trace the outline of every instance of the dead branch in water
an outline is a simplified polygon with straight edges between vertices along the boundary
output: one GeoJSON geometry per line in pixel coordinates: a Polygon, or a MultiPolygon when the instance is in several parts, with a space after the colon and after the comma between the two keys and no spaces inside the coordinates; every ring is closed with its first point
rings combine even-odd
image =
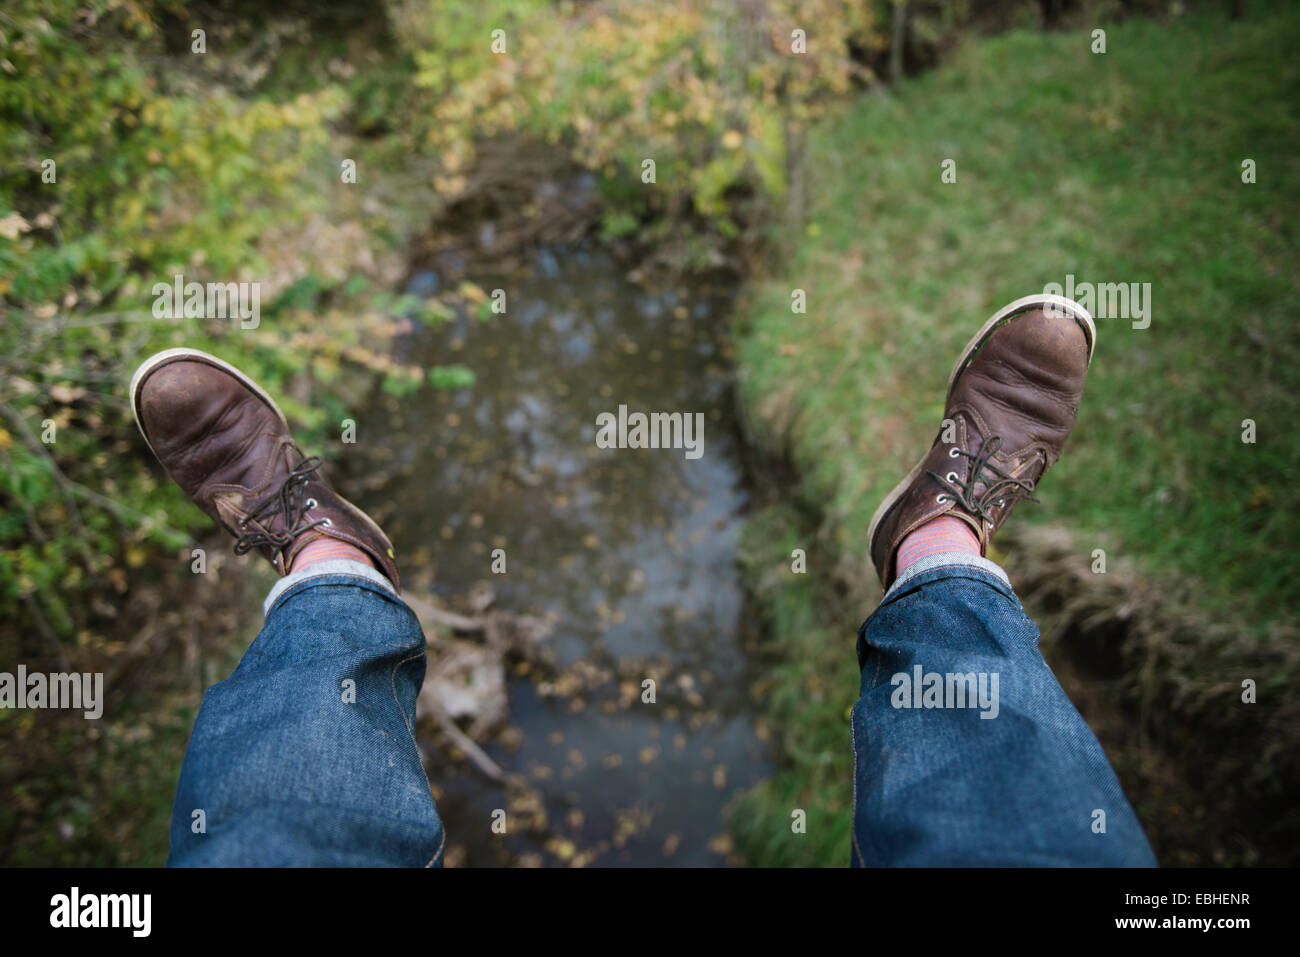
{"type": "MultiPolygon", "coordinates": [[[[402,598],[415,612],[422,625],[428,620],[456,631],[473,633],[486,631],[489,622],[484,618],[471,618],[437,607],[432,602],[409,593],[403,594],[402,598]]],[[[433,629],[425,627],[426,635],[433,629]]]]}
{"type": "MultiPolygon", "coordinates": [[[[439,642],[436,637],[441,629],[448,629],[455,633],[480,635],[484,646],[492,656],[504,682],[504,656],[509,647],[525,648],[531,646],[551,628],[548,621],[527,616],[517,616],[498,611],[474,617],[459,614],[439,607],[427,598],[408,593],[402,597],[417,616],[433,654],[454,655],[451,647],[464,642],[439,642]]],[[[422,693],[419,704],[446,736],[484,776],[497,783],[510,784],[514,779],[489,757],[471,735],[477,731],[481,715],[471,727],[469,733],[461,729],[443,704],[422,693]]]]}
{"type": "Polygon", "coordinates": [[[550,621],[535,616],[519,615],[497,611],[475,617],[466,616],[440,608],[427,599],[407,592],[401,596],[416,614],[427,636],[437,632],[429,627],[430,623],[444,627],[458,633],[482,635],[486,644],[493,646],[504,646],[527,656],[532,646],[550,634],[553,627],[550,621]]]}
{"type": "Polygon", "coordinates": [[[480,772],[495,782],[504,784],[508,782],[508,775],[472,739],[459,728],[449,714],[436,704],[429,703],[428,711],[440,728],[470,760],[480,772]]]}

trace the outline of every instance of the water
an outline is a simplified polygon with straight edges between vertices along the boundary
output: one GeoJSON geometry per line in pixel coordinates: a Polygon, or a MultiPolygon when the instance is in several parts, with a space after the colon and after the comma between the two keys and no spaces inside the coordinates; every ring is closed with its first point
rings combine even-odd
{"type": "MultiPolygon", "coordinates": [[[[740,624],[745,604],[733,558],[747,498],[731,399],[724,325],[732,291],[727,285],[647,290],[629,281],[611,256],[596,247],[545,249],[515,275],[472,275],[483,290],[505,289],[508,312],[483,320],[467,313],[448,323],[417,328],[400,346],[405,359],[429,366],[463,363],[478,374],[475,386],[453,392],[424,391],[361,420],[392,458],[382,497],[361,502],[376,512],[395,543],[404,580],[447,601],[490,584],[499,609],[553,617],[554,633],[545,640],[556,670],[516,665],[508,682],[511,728],[484,748],[506,770],[528,778],[530,789],[508,791],[444,754],[430,728],[419,733],[448,837],[448,863],[707,865],[726,861],[724,805],[734,791],[760,780],[769,770],[755,725],[740,624]],[[624,403],[630,411],[704,413],[703,456],[689,461],[681,449],[603,450],[594,445],[597,416],[624,403]],[[507,574],[492,574],[493,549],[504,549],[507,574]],[[496,809],[506,810],[504,836],[491,829],[496,809]],[[641,701],[645,680],[655,681],[656,703],[641,701]]],[[[427,293],[446,278],[417,271],[408,288],[427,293]]]]}

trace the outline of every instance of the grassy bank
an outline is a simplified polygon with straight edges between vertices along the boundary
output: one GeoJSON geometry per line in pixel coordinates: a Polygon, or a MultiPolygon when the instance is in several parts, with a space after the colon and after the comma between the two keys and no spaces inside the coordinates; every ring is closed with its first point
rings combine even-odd
{"type": "MultiPolygon", "coordinates": [[[[850,770],[846,711],[857,691],[851,632],[879,596],[866,554],[868,522],[877,502],[934,437],[952,356],[998,305],[1053,283],[1151,283],[1150,325],[1099,316],[1099,341],[1078,426],[1062,461],[1043,485],[1042,505],[1022,505],[1013,521],[1067,536],[1052,558],[1089,567],[1096,548],[1106,551],[1107,571],[1078,586],[1115,588],[1099,639],[1116,660],[1066,681],[1111,753],[1162,858],[1187,863],[1277,861],[1294,852],[1295,815],[1271,813],[1295,778],[1295,704],[1284,701],[1297,679],[1295,516],[1300,455],[1292,425],[1300,414],[1300,346],[1294,211],[1300,198],[1299,69],[1287,43],[1300,30],[1300,12],[1276,4],[1236,23],[1214,12],[1108,27],[1105,54],[1092,53],[1088,32],[1018,33],[967,43],[948,65],[885,96],[869,95],[814,133],[807,150],[808,210],[798,238],[776,237],[786,254],[776,274],[754,285],[737,329],[744,399],[761,440],[789,455],[801,475],[798,495],[809,516],[785,510],[758,518],[750,537],[750,572],[771,624],[772,683],[784,691],[764,697],[785,749],[783,773],[736,807],[741,848],[758,862],[845,863],[850,770]],[[1212,790],[1215,810],[1236,815],[1231,824],[1191,821],[1212,790]],[[809,809],[809,836],[791,838],[788,815],[795,806],[809,809]],[[1241,682],[1248,677],[1271,689],[1254,706],[1241,704],[1241,682]],[[810,575],[789,572],[793,547],[810,551],[810,575]],[[1129,726],[1163,757],[1143,760],[1129,726]],[[791,311],[794,289],[807,291],[807,314],[791,311]],[[1257,182],[1241,181],[1245,159],[1254,160],[1257,182]],[[944,161],[955,160],[956,182],[941,179],[944,161]],[[1255,422],[1256,442],[1242,442],[1245,419],[1255,422]]],[[[1063,624],[1046,652],[1062,671],[1078,627],[1063,624]]],[[[1022,591],[1039,592],[1031,551],[1012,566],[1022,591]]],[[[1030,608],[1041,617],[1060,611],[1064,598],[1056,595],[1030,608]]]]}

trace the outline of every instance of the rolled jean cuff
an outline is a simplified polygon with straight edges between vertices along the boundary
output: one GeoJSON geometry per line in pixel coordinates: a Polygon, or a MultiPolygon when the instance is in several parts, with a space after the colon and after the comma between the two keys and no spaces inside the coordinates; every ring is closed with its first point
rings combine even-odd
{"type": "Polygon", "coordinates": [[[882,599],[882,603],[914,577],[937,568],[952,566],[964,566],[979,569],[996,577],[1010,587],[1010,581],[1004,570],[993,561],[969,552],[955,551],[935,554],[922,558],[908,566],[895,580],[882,599]]]}
{"type": "Polygon", "coordinates": [[[324,576],[348,576],[362,578],[397,596],[397,591],[389,580],[369,564],[352,559],[336,558],[314,563],[299,571],[294,571],[279,580],[271,589],[264,602],[264,615],[268,616],[273,607],[286,592],[298,584],[309,579],[324,576]]]}

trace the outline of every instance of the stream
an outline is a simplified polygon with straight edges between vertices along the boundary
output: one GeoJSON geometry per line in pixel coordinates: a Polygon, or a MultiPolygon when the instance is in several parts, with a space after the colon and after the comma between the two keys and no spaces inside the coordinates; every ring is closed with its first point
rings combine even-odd
{"type": "MultiPolygon", "coordinates": [[[[440,324],[418,324],[397,344],[403,360],[427,366],[465,364],[477,374],[475,385],[450,391],[427,388],[406,399],[384,398],[360,419],[391,460],[393,479],[361,505],[374,511],[394,542],[404,581],[452,607],[465,595],[490,589],[496,608],[550,618],[554,631],[543,640],[555,664],[551,673],[515,661],[507,679],[509,727],[478,742],[504,770],[529,781],[524,792],[492,782],[463,760],[451,760],[430,728],[417,733],[448,838],[448,865],[720,865],[729,857],[724,807],[731,796],[771,772],[750,689],[753,679],[744,646],[745,600],[734,558],[748,498],[732,395],[726,329],[734,285],[698,280],[661,289],[634,284],[607,249],[585,242],[537,250],[510,275],[475,274],[469,277],[485,291],[505,290],[506,313],[485,318],[467,312],[440,324]],[[597,415],[628,411],[704,413],[703,455],[689,460],[681,449],[597,448],[597,415]],[[655,702],[644,701],[647,679],[654,682],[655,702]]],[[[416,269],[407,291],[425,297],[449,280],[434,269],[416,269]]]]}

